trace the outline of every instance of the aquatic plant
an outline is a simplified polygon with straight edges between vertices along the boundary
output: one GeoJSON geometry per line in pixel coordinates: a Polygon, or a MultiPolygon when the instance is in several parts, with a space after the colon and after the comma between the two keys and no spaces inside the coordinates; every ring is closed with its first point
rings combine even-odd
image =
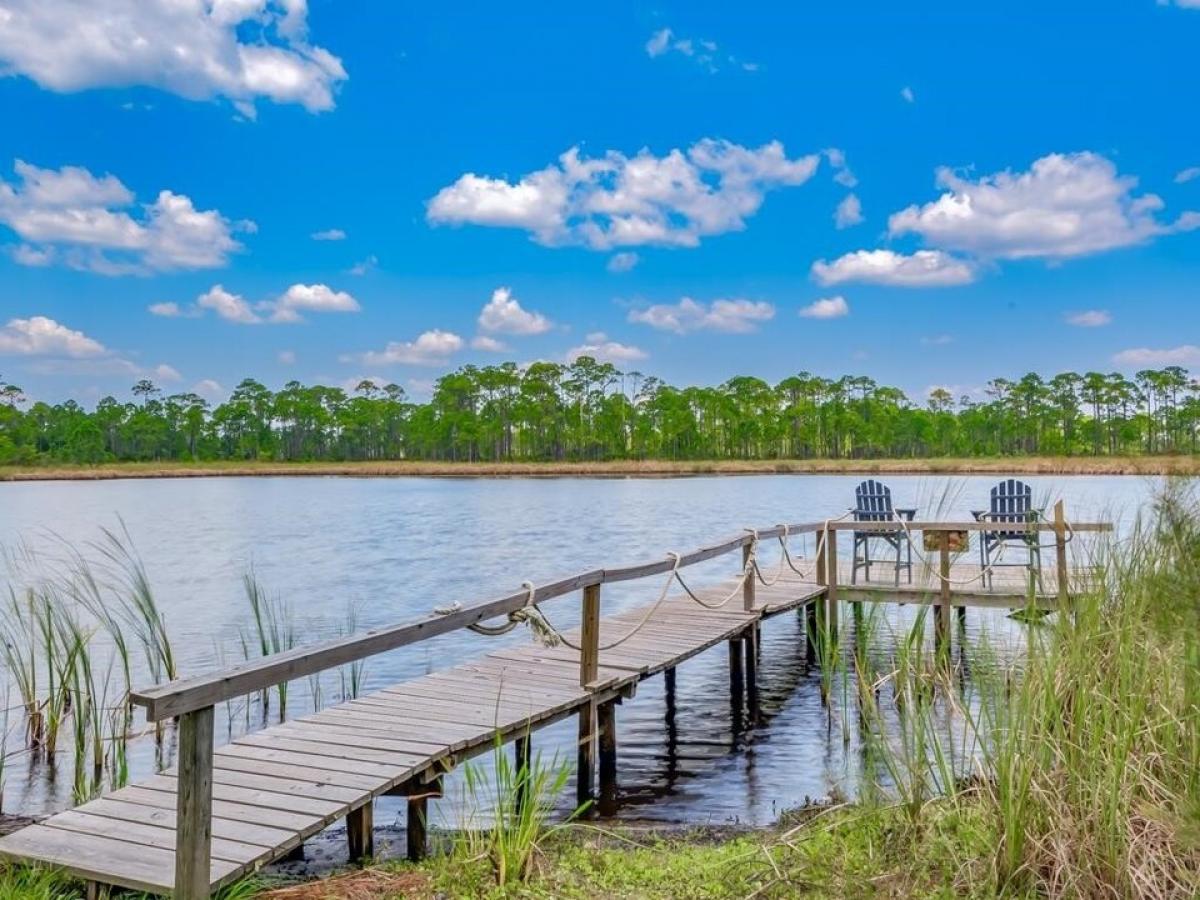
{"type": "MultiPolygon", "coordinates": [[[[297,635],[294,618],[290,604],[281,598],[268,596],[252,570],[243,576],[245,593],[251,608],[255,632],[250,637],[256,639],[258,648],[264,658],[296,647],[297,635]]],[[[281,721],[286,717],[288,683],[284,681],[275,686],[279,703],[279,717],[281,721]]],[[[269,693],[265,688],[261,694],[264,722],[269,712],[269,693]]],[[[252,640],[243,638],[243,653],[248,654],[252,640]]]]}

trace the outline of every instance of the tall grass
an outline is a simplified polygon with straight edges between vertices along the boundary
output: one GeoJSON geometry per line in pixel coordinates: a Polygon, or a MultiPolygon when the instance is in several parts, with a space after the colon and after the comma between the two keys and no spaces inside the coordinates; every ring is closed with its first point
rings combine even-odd
{"type": "MultiPolygon", "coordinates": [[[[289,603],[280,597],[269,597],[254,573],[250,571],[243,577],[244,588],[252,613],[254,632],[242,637],[243,654],[249,659],[251,647],[255,647],[264,658],[296,647],[297,635],[294,617],[289,603]]],[[[276,685],[279,707],[279,717],[281,721],[286,717],[288,683],[284,681],[276,685]]],[[[265,689],[260,694],[264,722],[269,714],[269,690],[265,689]]]]}
{"type": "Polygon", "coordinates": [[[878,703],[876,690],[859,691],[873,758],[881,760],[889,795],[901,808],[919,844],[933,809],[970,809],[977,840],[967,844],[991,848],[985,859],[970,855],[965,844],[939,848],[939,852],[963,852],[955,864],[986,892],[1000,896],[1193,898],[1200,895],[1200,503],[1191,491],[1176,485],[1167,490],[1122,545],[1112,545],[1095,556],[1100,578],[1076,597],[1071,611],[1026,628],[1027,653],[1009,665],[997,665],[984,646],[974,651],[969,688],[965,693],[945,668],[930,661],[921,620],[898,645],[892,672],[874,673],[874,688],[890,687],[892,704],[878,703]],[[960,729],[964,751],[955,760],[946,739],[954,728],[960,729]]]}
{"type": "Polygon", "coordinates": [[[556,758],[547,763],[538,752],[526,762],[515,762],[505,751],[497,732],[492,758],[492,774],[470,763],[463,767],[462,819],[453,852],[465,862],[488,861],[496,884],[502,888],[528,880],[535,871],[545,841],[553,833],[567,826],[574,816],[550,825],[557,801],[569,781],[570,767],[556,758]]]}

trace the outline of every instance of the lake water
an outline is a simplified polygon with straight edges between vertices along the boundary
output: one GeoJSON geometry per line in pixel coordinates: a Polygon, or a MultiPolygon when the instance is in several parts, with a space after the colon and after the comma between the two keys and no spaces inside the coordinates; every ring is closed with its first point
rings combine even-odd
{"type": "MultiPolygon", "coordinates": [[[[122,518],[148,568],[183,674],[213,669],[219,644],[232,660],[241,656],[238,633],[250,620],[241,578],[251,567],[268,591],[290,601],[302,644],[337,634],[353,604],[363,628],[404,621],[456,600],[466,604],[517,590],[526,578],[539,583],[571,572],[661,558],[668,550],[690,550],[752,526],[819,520],[845,512],[860,476],[790,475],[667,479],[496,479],[217,478],[0,484],[0,545],[23,543],[50,555],[58,537],[80,548],[122,518]]],[[[818,672],[804,661],[802,622],[787,614],[764,625],[761,679],[765,724],[738,735],[731,725],[725,648],[719,646],[679,667],[674,726],[665,727],[662,678],[642,683],[635,698],[619,707],[621,817],[692,823],[768,823],[789,807],[841,790],[852,792],[863,752],[820,703],[818,672]]],[[[1039,502],[1064,498],[1070,519],[1127,522],[1152,497],[1157,481],[1135,477],[1029,477],[1039,502]]],[[[366,665],[366,689],[377,688],[482,654],[503,641],[529,641],[520,630],[500,640],[459,632],[373,658],[366,665]]],[[[30,765],[19,753],[22,729],[12,719],[3,811],[37,815],[70,805],[71,766],[30,765]]],[[[962,518],[983,505],[998,476],[892,477],[888,480],[897,506],[918,506],[919,517],[962,518]]],[[[966,642],[985,633],[1000,646],[1020,644],[1022,631],[1000,612],[970,611],[966,642]]],[[[606,613],[654,599],[660,580],[605,586],[602,605],[606,613]]],[[[535,744],[549,757],[573,758],[574,721],[566,721],[536,734],[535,744]]],[[[731,555],[692,570],[692,582],[734,574],[740,561],[731,555]]],[[[565,597],[544,607],[556,625],[569,626],[577,619],[578,597],[565,597]]],[[[133,778],[153,770],[153,741],[141,741],[130,749],[133,778]]],[[[308,685],[293,685],[289,713],[304,711],[308,685]]],[[[384,824],[401,809],[396,801],[383,801],[375,821],[384,824]]],[[[896,625],[912,620],[913,607],[888,609],[896,625]]],[[[323,687],[327,699],[337,692],[332,672],[323,687]]],[[[433,814],[454,818],[449,799],[433,814]]]]}

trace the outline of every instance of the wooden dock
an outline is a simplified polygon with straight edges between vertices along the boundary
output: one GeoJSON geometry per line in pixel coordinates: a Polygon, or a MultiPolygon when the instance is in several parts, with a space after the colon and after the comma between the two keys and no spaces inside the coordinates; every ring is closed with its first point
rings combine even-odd
{"type": "MultiPolygon", "coordinates": [[[[815,630],[836,629],[839,604],[866,600],[935,605],[938,639],[949,641],[948,613],[951,606],[1065,606],[1075,573],[1066,571],[1065,532],[1057,528],[1058,563],[1030,593],[1025,570],[997,577],[991,588],[979,587],[978,568],[952,561],[944,546],[938,567],[919,566],[897,586],[886,564],[875,570],[873,580],[852,585],[849,567],[837,559],[837,534],[854,523],[831,521],[749,531],[716,545],[639,566],[588,572],[482,603],[447,609],[413,622],[295,650],[212,674],[154,687],[132,695],[151,721],[179,718],[179,765],[0,839],[0,857],[55,866],[87,881],[95,895],[112,886],[197,899],[287,854],[332,823],[345,818],[352,859],[372,855],[372,801],[382,795],[407,795],[409,856],[424,854],[426,800],[440,795],[441,777],[455,765],[504,741],[514,741],[518,758],[528,758],[530,733],[569,716],[579,717],[578,796],[584,802],[616,784],[616,707],[644,679],[666,672],[718,643],[729,646],[731,701],[753,715],[757,707],[758,631],[763,618],[805,609],[815,630]],[[582,592],[582,624],[553,647],[534,642],[499,649],[480,658],[213,746],[214,704],[280,683],[502,616],[518,624],[550,599],[582,592]],[[601,617],[600,585],[655,576],[665,579],[656,600],[619,614],[601,617]],[[683,568],[741,550],[742,568],[737,576],[700,589],[683,582],[683,568]],[[758,563],[761,546],[804,533],[817,535],[817,559],[758,563]]],[[[913,531],[980,530],[976,523],[910,523],[913,531]]],[[[1075,525],[1073,531],[1107,531],[1105,524],[1075,525]]],[[[1056,530],[1054,524],[1030,524],[1029,531],[1056,530]]]]}

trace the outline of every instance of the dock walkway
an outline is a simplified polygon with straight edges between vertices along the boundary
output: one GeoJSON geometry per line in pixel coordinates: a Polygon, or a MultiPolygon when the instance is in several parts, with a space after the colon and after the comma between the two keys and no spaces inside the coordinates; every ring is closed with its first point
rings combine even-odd
{"type": "MultiPolygon", "coordinates": [[[[949,605],[1021,606],[1029,599],[1019,573],[1002,578],[989,590],[950,592],[950,581],[923,567],[897,589],[890,578],[850,586],[849,570],[835,558],[837,523],[824,522],[748,532],[716,545],[641,566],[590,572],[469,607],[454,607],[411,623],[284,653],[213,674],[133,693],[151,721],[179,718],[179,765],[1,838],[0,857],[55,866],[88,882],[94,895],[109,885],[197,899],[279,858],[344,817],[353,859],[371,855],[373,800],[385,794],[409,796],[409,855],[420,856],[425,846],[425,801],[439,793],[442,775],[464,760],[511,739],[527,760],[531,732],[568,716],[579,716],[578,794],[581,801],[592,798],[597,766],[602,790],[616,778],[615,704],[634,693],[639,681],[665,671],[673,684],[675,666],[721,642],[729,643],[731,696],[755,709],[759,626],[764,618],[802,608],[822,628],[836,628],[838,602],[868,600],[949,605]],[[501,650],[214,746],[213,705],[294,678],[502,616],[519,623],[541,602],[582,590],[582,624],[554,647],[532,641],[501,650]],[[600,585],[658,574],[670,579],[656,601],[607,617],[600,617],[600,585]],[[819,533],[817,559],[791,565],[756,566],[757,545],[804,532],[819,533]],[[741,575],[701,589],[686,588],[679,569],[742,549],[741,575]]],[[[1065,569],[1046,575],[1056,593],[1035,593],[1033,602],[1054,607],[1066,601],[1065,569]]],[[[970,566],[954,567],[968,582],[970,566]]],[[[1076,530],[1103,530],[1103,526],[1075,526],[1076,530]]]]}

